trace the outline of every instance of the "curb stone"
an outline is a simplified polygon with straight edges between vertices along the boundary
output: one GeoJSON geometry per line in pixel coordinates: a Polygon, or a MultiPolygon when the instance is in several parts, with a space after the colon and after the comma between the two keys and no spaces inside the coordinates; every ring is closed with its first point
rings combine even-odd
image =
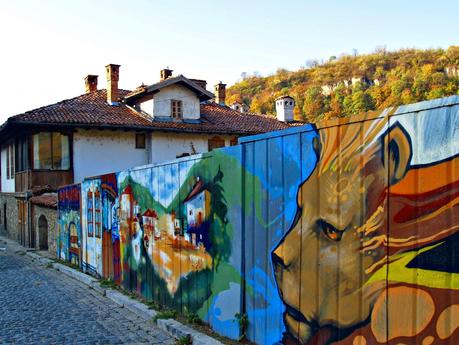
{"type": "Polygon", "coordinates": [[[43,257],[33,252],[27,251],[26,254],[27,255],[36,260],[40,263],[44,265],[48,264],[49,263],[54,263],[54,261],[49,259],[45,257],[43,257]]]}
{"type": "MultiPolygon", "coordinates": [[[[64,265],[44,257],[34,252],[26,251],[26,255],[36,260],[41,264],[45,265],[51,262],[54,269],[86,285],[111,300],[119,306],[127,309],[138,316],[146,320],[152,320],[157,314],[156,310],[149,309],[146,305],[127,296],[113,289],[101,287],[98,280],[86,274],[64,265]]],[[[193,329],[173,319],[158,319],[156,322],[158,327],[177,339],[184,336],[190,335],[193,340],[193,345],[225,345],[217,340],[193,329]]],[[[17,247],[26,250],[15,242],[8,241],[7,245],[17,247]]]]}
{"type": "Polygon", "coordinates": [[[193,341],[193,345],[224,345],[221,342],[213,338],[195,330],[173,319],[158,319],[157,324],[159,328],[167,332],[177,338],[180,338],[189,335],[191,336],[193,341]]]}
{"type": "Polygon", "coordinates": [[[54,263],[53,266],[55,269],[77,280],[90,287],[93,282],[97,282],[97,280],[88,275],[71,268],[62,264],[58,263],[54,263]]]}
{"type": "Polygon", "coordinates": [[[157,315],[156,311],[150,309],[145,305],[113,289],[106,289],[106,297],[110,299],[121,307],[124,307],[139,316],[146,320],[151,319],[157,315]]]}
{"type": "Polygon", "coordinates": [[[96,282],[91,282],[90,287],[91,288],[98,292],[103,296],[106,296],[106,293],[107,289],[103,288],[98,281],[94,281],[96,282]]]}

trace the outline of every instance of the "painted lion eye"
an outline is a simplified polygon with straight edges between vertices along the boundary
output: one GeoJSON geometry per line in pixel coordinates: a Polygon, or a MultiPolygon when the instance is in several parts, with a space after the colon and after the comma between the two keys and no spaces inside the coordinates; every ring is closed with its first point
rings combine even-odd
{"type": "Polygon", "coordinates": [[[329,239],[336,242],[341,240],[344,231],[341,231],[334,227],[334,226],[323,220],[318,220],[317,223],[317,228],[321,230],[324,235],[329,239]]]}

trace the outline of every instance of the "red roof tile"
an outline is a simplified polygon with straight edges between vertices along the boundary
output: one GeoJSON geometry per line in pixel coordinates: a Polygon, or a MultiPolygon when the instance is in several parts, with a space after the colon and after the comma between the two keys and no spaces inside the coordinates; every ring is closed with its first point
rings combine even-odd
{"type": "MultiPolygon", "coordinates": [[[[202,103],[200,107],[201,113],[201,120],[176,120],[154,119],[138,112],[123,103],[115,107],[106,103],[106,90],[98,90],[74,98],[36,109],[11,117],[7,123],[70,126],[116,127],[125,128],[141,128],[145,130],[155,130],[177,132],[229,134],[255,134],[284,129],[296,124],[280,122],[273,118],[256,114],[241,113],[226,106],[222,106],[213,102],[202,103]]],[[[120,89],[120,97],[127,95],[130,91],[120,89]]]]}
{"type": "MultiPolygon", "coordinates": [[[[63,125],[87,125],[130,126],[134,127],[143,126],[149,126],[151,121],[125,106],[112,106],[107,103],[106,98],[106,90],[98,90],[77,97],[39,108],[14,116],[10,120],[17,123],[37,123],[63,125]]],[[[122,97],[130,91],[120,90],[120,96],[122,97]]]]}

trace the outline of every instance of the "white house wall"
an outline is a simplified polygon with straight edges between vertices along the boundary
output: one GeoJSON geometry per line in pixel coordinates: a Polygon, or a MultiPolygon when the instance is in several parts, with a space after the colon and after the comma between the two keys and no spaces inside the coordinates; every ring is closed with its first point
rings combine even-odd
{"type": "Polygon", "coordinates": [[[194,92],[183,86],[179,85],[172,85],[162,89],[154,95],[153,104],[153,113],[155,117],[171,117],[171,100],[178,100],[182,101],[183,111],[183,119],[200,119],[200,103],[198,98],[194,92]]]}
{"type": "MultiPolygon", "coordinates": [[[[191,134],[171,133],[153,132],[151,140],[151,157],[150,162],[156,164],[175,159],[179,156],[185,153],[191,154],[203,153],[208,152],[208,140],[216,135],[204,134],[191,134]]],[[[225,140],[225,146],[230,146],[230,140],[235,136],[223,135],[218,135],[225,140]]]]}
{"type": "Polygon", "coordinates": [[[75,183],[81,182],[84,178],[127,169],[132,167],[149,164],[148,139],[148,134],[146,149],[135,149],[135,132],[131,131],[113,131],[107,130],[103,131],[97,130],[79,130],[74,133],[73,142],[74,140],[73,149],[74,179],[75,183]]]}
{"type": "Polygon", "coordinates": [[[2,146],[1,149],[1,191],[4,192],[14,192],[15,190],[15,182],[14,178],[10,179],[7,179],[7,154],[8,146],[2,146]]]}

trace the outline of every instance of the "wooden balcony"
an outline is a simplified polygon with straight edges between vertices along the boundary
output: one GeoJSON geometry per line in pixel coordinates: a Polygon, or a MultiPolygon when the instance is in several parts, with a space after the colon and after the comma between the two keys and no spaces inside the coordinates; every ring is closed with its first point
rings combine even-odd
{"type": "Polygon", "coordinates": [[[18,172],[15,175],[15,192],[23,192],[31,189],[35,186],[40,186],[49,185],[53,188],[56,188],[60,186],[73,183],[73,175],[72,171],[66,170],[26,170],[28,171],[18,172]]]}

